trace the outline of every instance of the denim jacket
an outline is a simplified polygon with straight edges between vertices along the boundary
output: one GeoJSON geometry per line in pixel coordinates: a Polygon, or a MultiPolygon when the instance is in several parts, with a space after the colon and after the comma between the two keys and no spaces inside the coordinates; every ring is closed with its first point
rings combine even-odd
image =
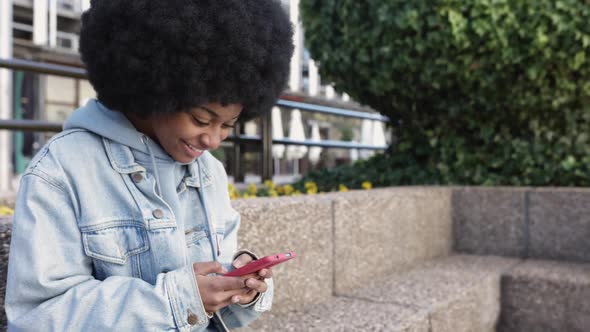
{"type": "MultiPolygon", "coordinates": [[[[187,166],[189,171],[183,183],[194,188],[190,197],[203,208],[205,220],[188,229],[175,218],[178,213],[157,192],[155,177],[136,161],[130,147],[84,129],[69,129],[55,136],[33,159],[22,178],[14,216],[5,305],[10,331],[207,331],[212,328],[203,306],[192,267],[193,262],[217,260],[229,269],[237,249],[237,235],[240,219],[239,215],[231,206],[227,190],[227,178],[223,165],[207,152],[187,166]]],[[[214,314],[218,329],[240,327],[249,323],[271,307],[273,291],[272,280],[267,280],[268,290],[250,305],[231,305],[214,314]]]]}

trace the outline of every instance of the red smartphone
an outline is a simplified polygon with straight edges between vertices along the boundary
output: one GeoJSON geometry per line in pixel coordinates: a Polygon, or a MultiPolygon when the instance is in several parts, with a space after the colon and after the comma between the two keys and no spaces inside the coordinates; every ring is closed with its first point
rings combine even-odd
{"type": "Polygon", "coordinates": [[[269,268],[278,264],[289,260],[295,257],[295,253],[291,251],[291,252],[273,255],[263,257],[257,260],[252,261],[244,266],[227,273],[223,276],[241,276],[253,273],[265,268],[269,268]]]}

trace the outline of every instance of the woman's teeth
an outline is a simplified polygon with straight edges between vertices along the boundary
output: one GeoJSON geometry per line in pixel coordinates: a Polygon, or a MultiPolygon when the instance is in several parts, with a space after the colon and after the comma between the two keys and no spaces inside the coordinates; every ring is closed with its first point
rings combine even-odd
{"type": "Polygon", "coordinates": [[[196,152],[203,152],[203,150],[201,150],[195,147],[189,143],[187,142],[184,143],[191,149],[196,152]]]}

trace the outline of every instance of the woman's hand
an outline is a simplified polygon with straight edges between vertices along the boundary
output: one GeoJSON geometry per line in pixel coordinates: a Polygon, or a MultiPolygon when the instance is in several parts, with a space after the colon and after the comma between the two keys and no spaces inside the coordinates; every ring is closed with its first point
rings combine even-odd
{"type": "Polygon", "coordinates": [[[234,303],[242,302],[242,298],[248,294],[252,290],[246,286],[247,282],[241,277],[208,276],[213,273],[220,274],[228,272],[219,262],[203,262],[201,263],[193,263],[193,269],[196,277],[200,295],[206,312],[210,315],[220,309],[234,303]]]}
{"type": "MultiPolygon", "coordinates": [[[[263,279],[272,278],[272,269],[265,268],[255,273],[239,277],[239,278],[243,280],[243,284],[247,287],[248,291],[246,294],[237,296],[239,297],[238,303],[242,304],[247,304],[253,301],[255,297],[258,293],[262,293],[267,290],[267,286],[263,279]]],[[[236,258],[232,263],[232,266],[237,269],[249,263],[253,258],[248,254],[244,253],[236,258]]]]}

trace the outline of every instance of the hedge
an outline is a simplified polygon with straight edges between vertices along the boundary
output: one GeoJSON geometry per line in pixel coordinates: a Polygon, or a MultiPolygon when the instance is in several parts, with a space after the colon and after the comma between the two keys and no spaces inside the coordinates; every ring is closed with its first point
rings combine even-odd
{"type": "MultiPolygon", "coordinates": [[[[415,1],[301,0],[301,9],[307,47],[317,63],[324,81],[333,82],[336,89],[390,117],[396,140],[386,155],[356,166],[362,169],[370,164],[379,169],[374,178],[362,177],[376,185],[425,184],[590,186],[590,14],[590,3],[583,0],[487,0],[453,1],[449,0],[415,1]]],[[[351,172],[350,182],[361,183],[353,177],[361,172],[343,167],[334,171],[344,177],[332,183],[348,183],[343,180],[351,172]]],[[[321,171],[305,179],[320,182],[314,175],[333,176],[321,171]]]]}

